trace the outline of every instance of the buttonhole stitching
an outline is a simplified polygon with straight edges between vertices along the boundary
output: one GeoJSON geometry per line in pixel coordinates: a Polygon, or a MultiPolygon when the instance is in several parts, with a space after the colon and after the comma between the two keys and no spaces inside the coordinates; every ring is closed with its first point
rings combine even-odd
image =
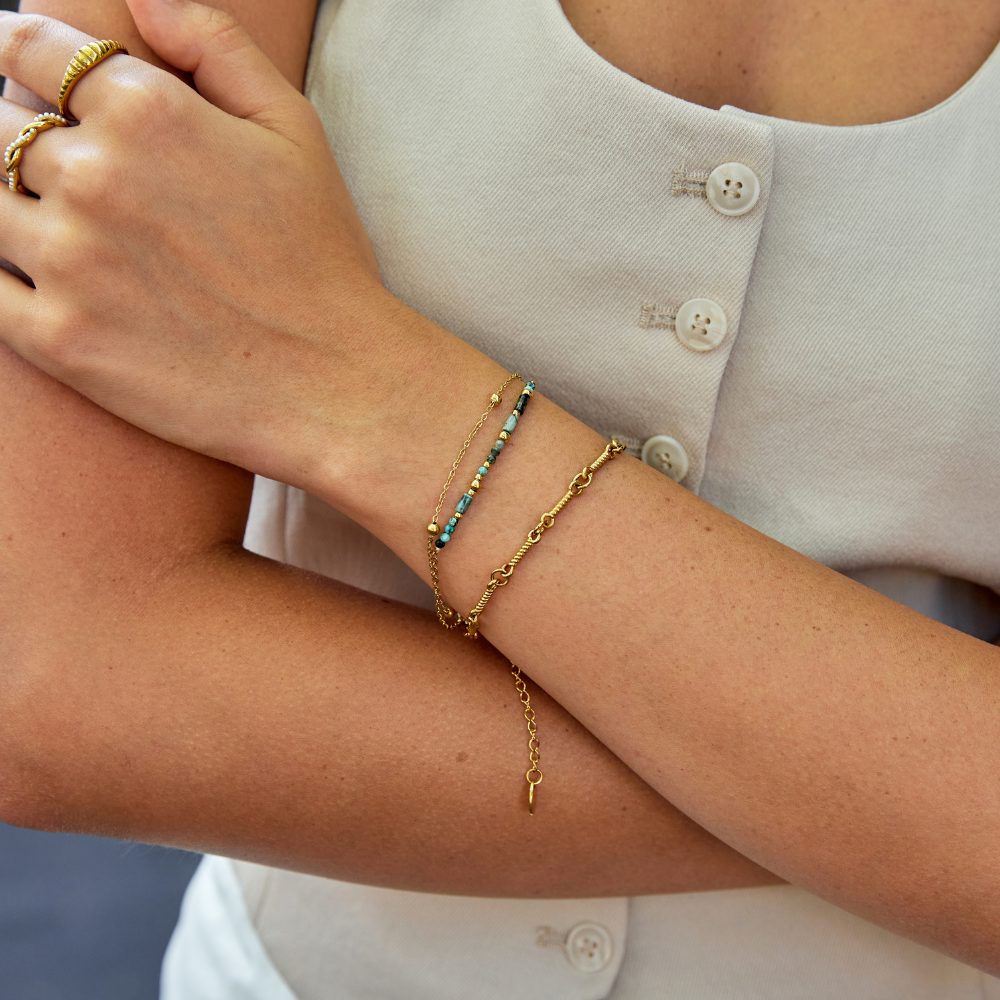
{"type": "Polygon", "coordinates": [[[548,926],[540,926],[536,928],[536,946],[541,948],[552,947],[564,949],[567,941],[567,933],[560,933],[553,928],[548,926]]]}
{"type": "Polygon", "coordinates": [[[671,304],[643,303],[640,308],[639,327],[645,329],[676,329],[675,324],[678,306],[671,304]]]}
{"type": "Polygon", "coordinates": [[[682,164],[673,170],[671,189],[671,195],[676,196],[686,195],[703,198],[707,197],[706,186],[710,171],[701,170],[697,171],[689,170],[682,164]]]}

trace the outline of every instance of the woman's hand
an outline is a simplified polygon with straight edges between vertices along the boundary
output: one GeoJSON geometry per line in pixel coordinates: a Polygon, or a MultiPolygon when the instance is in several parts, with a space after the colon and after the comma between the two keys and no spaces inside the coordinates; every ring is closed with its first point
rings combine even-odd
{"type": "MultiPolygon", "coordinates": [[[[339,419],[333,409],[319,415],[316,396],[353,406],[345,387],[353,378],[367,382],[364,316],[372,296],[383,296],[376,260],[344,186],[316,113],[227,14],[184,0],[132,0],[130,7],[143,37],[162,59],[192,75],[197,92],[169,73],[126,55],[114,55],[87,73],[72,92],[69,108],[81,124],[42,133],[23,153],[21,180],[39,199],[0,190],[0,253],[31,277],[34,288],[0,271],[0,337],[37,366],[129,421],[177,444],[293,480],[299,414],[310,426],[339,419]],[[281,461],[273,460],[268,441],[282,439],[281,461]]],[[[54,103],[69,58],[91,38],[54,19],[5,13],[0,18],[0,72],[54,103]]],[[[34,115],[25,108],[3,100],[0,125],[8,143],[34,115]]]]}

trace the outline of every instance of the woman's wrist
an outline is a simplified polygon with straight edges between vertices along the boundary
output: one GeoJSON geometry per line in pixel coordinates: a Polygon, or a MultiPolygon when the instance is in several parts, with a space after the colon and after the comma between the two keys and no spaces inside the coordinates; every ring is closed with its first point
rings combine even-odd
{"type": "MultiPolygon", "coordinates": [[[[408,308],[390,293],[378,287],[338,306],[338,316],[327,339],[333,353],[340,354],[339,343],[346,336],[355,342],[346,368],[341,355],[331,367],[339,369],[332,386],[320,380],[310,390],[313,400],[292,404],[299,413],[299,440],[306,443],[297,468],[291,466],[285,479],[329,502],[384,539],[398,539],[427,523],[445,476],[462,441],[507,373],[502,367],[471,346],[408,308]]],[[[276,439],[273,445],[285,462],[295,451],[276,439]]]]}
{"type": "MultiPolygon", "coordinates": [[[[352,377],[352,403],[334,402],[342,424],[320,434],[321,419],[306,432],[317,459],[306,481],[294,482],[345,512],[392,548],[424,578],[428,579],[426,530],[447,475],[463,442],[510,371],[385,293],[367,297],[364,314],[355,319],[376,347],[368,353],[368,369],[352,377]]],[[[547,399],[541,384],[523,420],[478,493],[474,513],[464,521],[461,538],[450,544],[442,562],[456,605],[475,604],[491,570],[513,554],[537,519],[564,494],[570,479],[605,447],[601,437],[547,399]]],[[[517,400],[523,383],[514,381],[505,392],[467,453],[448,496],[453,505],[466,490],[517,400]]]]}

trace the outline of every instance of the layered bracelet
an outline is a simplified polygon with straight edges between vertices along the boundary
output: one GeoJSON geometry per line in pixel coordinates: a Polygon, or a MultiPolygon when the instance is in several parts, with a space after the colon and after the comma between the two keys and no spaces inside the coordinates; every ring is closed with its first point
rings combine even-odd
{"type": "MultiPolygon", "coordinates": [[[[482,486],[484,479],[506,445],[521,419],[535,389],[534,382],[526,381],[512,412],[505,422],[489,454],[457,504],[453,515],[442,526],[441,514],[450,488],[466,452],[496,406],[502,402],[504,390],[515,380],[523,380],[518,373],[509,375],[498,391],[492,394],[486,409],[464,442],[449,472],[427,531],[428,559],[438,621],[447,629],[465,628],[465,636],[474,639],[478,637],[479,619],[495,591],[509,582],[518,564],[549,528],[553,527],[560,512],[592,482],[594,475],[602,466],[625,450],[625,446],[614,438],[599,456],[574,477],[564,495],[552,509],[545,512],[512,558],[492,572],[483,595],[475,607],[463,617],[444,599],[439,580],[438,556],[452,537],[482,486]]],[[[511,661],[511,669],[528,728],[529,769],[526,773],[529,814],[534,814],[537,787],[542,780],[535,716],[524,680],[518,667],[511,661]]]]}

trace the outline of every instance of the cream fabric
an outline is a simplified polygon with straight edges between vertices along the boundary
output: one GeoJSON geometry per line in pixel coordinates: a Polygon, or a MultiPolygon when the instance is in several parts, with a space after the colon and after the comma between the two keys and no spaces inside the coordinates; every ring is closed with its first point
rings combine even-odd
{"type": "MultiPolygon", "coordinates": [[[[1000,586],[1000,273],[997,256],[1000,209],[991,174],[1000,156],[1000,54],[952,98],[921,116],[883,125],[833,128],[777,120],[728,107],[714,112],[657,92],[602,61],[573,31],[555,0],[326,0],[318,20],[308,84],[392,292],[509,367],[530,372],[544,392],[599,431],[625,438],[635,453],[654,434],[679,439],[692,461],[684,486],[762,531],[935,617],[987,639],[1000,630],[1000,604],[986,588],[1000,586]],[[663,317],[691,298],[713,299],[728,315],[729,333],[718,349],[700,354],[683,347],[663,317]],[[743,217],[723,217],[709,206],[701,186],[708,171],[730,160],[750,166],[762,184],[759,204],[743,217]]],[[[220,941],[254,926],[267,953],[299,1000],[586,998],[823,998],[960,1000],[1000,996],[997,981],[880,930],[792,887],[606,901],[492,901],[396,893],[239,864],[236,869],[250,904],[217,922],[220,941]],[[603,925],[615,941],[614,961],[601,973],[580,973],[557,945],[561,934],[588,920],[603,925]]],[[[428,588],[378,541],[313,497],[261,479],[256,490],[246,544],[257,551],[389,596],[429,606],[428,588]]],[[[196,884],[180,930],[197,917],[196,884]]],[[[191,987],[184,1000],[215,997],[191,987]]]]}
{"type": "Polygon", "coordinates": [[[363,887],[249,865],[240,865],[246,903],[230,894],[236,878],[229,859],[205,858],[188,893],[184,913],[165,963],[161,1000],[294,1000],[289,985],[299,996],[362,1000],[473,1000],[492,998],[647,1000],[730,1000],[736,998],[807,998],[817,1000],[1000,1000],[999,981],[855,918],[806,893],[791,887],[612,900],[534,901],[460,899],[363,887]],[[608,929],[616,943],[612,962],[597,974],[574,970],[552,938],[566,933],[582,916],[608,929]],[[275,972],[260,974],[274,959],[288,979],[275,972]],[[256,935],[248,910],[268,948],[270,959],[256,935]],[[219,886],[225,887],[228,908],[220,907],[219,886]]]}
{"type": "Polygon", "coordinates": [[[240,884],[230,861],[222,858],[204,858],[186,892],[178,925],[167,949],[161,973],[161,997],[176,1000],[295,1000],[295,996],[273,965],[252,925],[240,884]]]}

